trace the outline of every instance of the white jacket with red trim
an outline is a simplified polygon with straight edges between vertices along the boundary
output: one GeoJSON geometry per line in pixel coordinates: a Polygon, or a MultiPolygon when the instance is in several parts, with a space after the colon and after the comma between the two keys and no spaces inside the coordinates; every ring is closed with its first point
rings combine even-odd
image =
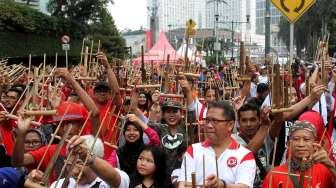
{"type": "MultiPolygon", "coordinates": [[[[253,186],[256,170],[256,165],[253,153],[249,150],[232,139],[230,146],[219,156],[217,160],[218,168],[218,175],[220,179],[225,181],[228,184],[243,184],[253,188],[253,186]]],[[[188,148],[183,160],[181,167],[181,172],[177,182],[183,182],[187,179],[187,182],[191,182],[191,173],[196,171],[196,185],[203,185],[203,180],[210,175],[216,175],[216,158],[215,152],[207,140],[202,143],[198,143],[194,144],[188,148]],[[205,170],[205,175],[204,177],[203,170],[203,165],[205,170]],[[185,178],[185,172],[187,172],[187,178],[185,178]]]]}

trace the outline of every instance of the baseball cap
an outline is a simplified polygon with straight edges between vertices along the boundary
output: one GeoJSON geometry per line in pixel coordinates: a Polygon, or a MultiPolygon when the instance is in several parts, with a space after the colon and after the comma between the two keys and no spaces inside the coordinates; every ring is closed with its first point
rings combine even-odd
{"type": "Polygon", "coordinates": [[[56,114],[53,118],[53,123],[60,122],[62,119],[63,117],[63,121],[70,121],[81,120],[85,121],[85,120],[87,116],[87,111],[84,106],[78,104],[73,102],[62,102],[57,108],[57,116],[56,114]]]}
{"type": "Polygon", "coordinates": [[[94,91],[103,90],[110,90],[111,89],[108,83],[104,81],[100,81],[96,83],[94,89],[94,91]]]}

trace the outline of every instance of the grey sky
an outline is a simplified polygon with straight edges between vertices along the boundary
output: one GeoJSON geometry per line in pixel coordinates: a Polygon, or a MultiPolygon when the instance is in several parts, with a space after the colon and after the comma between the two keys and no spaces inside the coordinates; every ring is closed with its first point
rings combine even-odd
{"type": "Polygon", "coordinates": [[[130,29],[134,30],[138,29],[142,26],[146,28],[147,26],[147,7],[146,0],[114,0],[114,5],[109,5],[109,10],[111,13],[114,19],[116,25],[119,30],[120,31],[121,31],[127,28],[130,29]]]}

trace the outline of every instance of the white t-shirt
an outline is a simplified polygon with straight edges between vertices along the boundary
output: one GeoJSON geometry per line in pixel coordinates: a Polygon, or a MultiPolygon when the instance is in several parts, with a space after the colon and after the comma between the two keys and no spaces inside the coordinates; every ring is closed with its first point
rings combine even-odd
{"type": "Polygon", "coordinates": [[[263,83],[268,84],[269,80],[267,74],[266,76],[260,75],[258,78],[259,83],[263,83]]]}
{"type": "MultiPolygon", "coordinates": [[[[251,151],[240,145],[232,139],[230,146],[223,152],[217,160],[218,168],[218,174],[219,178],[229,184],[243,184],[252,187],[254,181],[256,169],[256,165],[253,154],[251,151]]],[[[196,171],[196,185],[203,185],[203,181],[207,176],[212,175],[216,175],[216,156],[215,152],[207,140],[202,143],[197,143],[189,146],[183,160],[181,167],[181,172],[177,182],[185,182],[185,170],[187,171],[187,182],[191,182],[191,173],[196,171]],[[205,170],[205,178],[203,175],[203,166],[205,170]],[[204,157],[205,165],[203,162],[203,155],[204,157]],[[187,169],[185,169],[186,165],[187,169]]]]}
{"type": "Polygon", "coordinates": [[[206,118],[207,110],[206,106],[200,102],[198,98],[197,98],[188,106],[188,110],[191,111],[195,111],[196,115],[196,119],[199,120],[201,116],[202,118],[200,119],[202,119],[206,118]]]}
{"type": "MultiPolygon", "coordinates": [[[[97,183],[99,183],[99,188],[113,188],[104,181],[101,178],[97,177],[94,181],[89,184],[83,185],[78,184],[77,188],[89,188],[96,184],[97,183]]],[[[128,175],[124,172],[118,169],[116,169],[118,172],[121,178],[119,188],[128,188],[129,186],[130,181],[128,175]]],[[[63,179],[60,179],[58,183],[56,181],[51,184],[50,188],[61,188],[64,181],[64,177],[63,179]],[[56,182],[57,183],[57,187],[54,186],[56,186],[56,182]]],[[[68,188],[75,188],[76,186],[76,180],[72,178],[70,178],[68,188]]]]}
{"type": "Polygon", "coordinates": [[[251,82],[249,96],[249,98],[252,98],[257,96],[257,85],[255,83],[251,82]]]}

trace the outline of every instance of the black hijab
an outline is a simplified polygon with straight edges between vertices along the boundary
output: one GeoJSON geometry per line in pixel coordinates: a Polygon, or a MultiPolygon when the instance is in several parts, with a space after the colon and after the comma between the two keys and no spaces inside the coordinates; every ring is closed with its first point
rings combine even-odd
{"type": "Polygon", "coordinates": [[[138,140],[134,142],[130,142],[126,141],[125,145],[120,148],[117,152],[120,166],[120,168],[128,174],[133,174],[133,173],[136,169],[136,165],[138,157],[142,150],[145,145],[143,141],[143,131],[141,127],[131,122],[127,122],[125,125],[123,132],[124,137],[128,126],[133,126],[139,131],[140,135],[138,140]]]}

